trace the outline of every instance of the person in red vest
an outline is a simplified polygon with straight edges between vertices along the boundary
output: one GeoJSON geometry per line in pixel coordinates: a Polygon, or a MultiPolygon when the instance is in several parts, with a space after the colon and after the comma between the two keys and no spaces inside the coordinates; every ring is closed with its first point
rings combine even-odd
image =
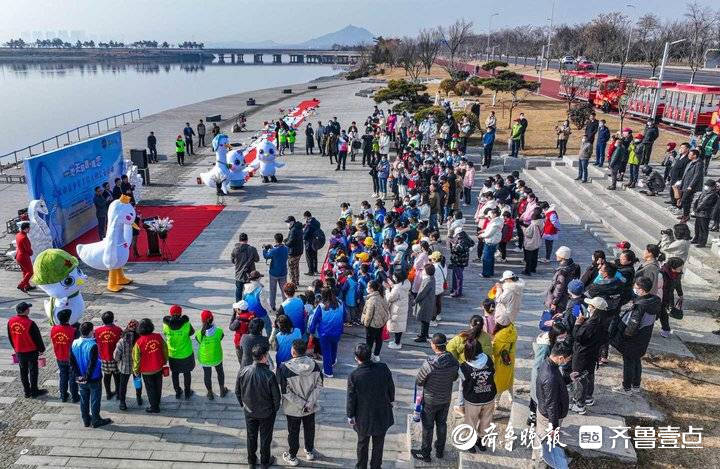
{"type": "Polygon", "coordinates": [[[136,375],[141,374],[145,384],[149,405],[145,411],[149,413],[159,413],[164,369],[168,359],[168,349],[162,335],[154,332],[154,325],[150,319],[145,318],[140,321],[138,328],[138,332],[140,336],[135,343],[132,350],[133,372],[136,375]]]}
{"type": "Polygon", "coordinates": [[[103,381],[106,393],[106,400],[111,400],[118,392],[120,376],[117,363],[113,357],[114,351],[118,342],[122,338],[123,330],[114,323],[114,313],[110,311],[106,311],[101,316],[103,326],[98,327],[95,331],[95,337],[97,342],[103,376],[103,381]],[[114,381],[115,388],[115,392],[111,392],[111,380],[114,381]]]}
{"type": "Polygon", "coordinates": [[[79,337],[79,330],[74,326],[69,324],[72,311],[68,309],[63,309],[56,314],[60,324],[56,324],[51,328],[50,337],[57,362],[59,374],[59,388],[60,398],[62,402],[68,402],[68,388],[73,401],[71,402],[76,403],[80,401],[76,377],[71,366],[69,356],[72,342],[79,337]]]}
{"type": "Polygon", "coordinates": [[[25,302],[21,302],[16,307],[16,315],[9,319],[7,325],[8,337],[17,357],[20,370],[20,377],[26,398],[35,398],[47,394],[47,389],[38,389],[38,358],[45,350],[45,346],[36,323],[28,317],[32,304],[25,302]]]}
{"type": "Polygon", "coordinates": [[[16,247],[17,247],[15,256],[16,262],[20,265],[23,276],[21,281],[16,288],[26,293],[37,288],[29,284],[33,274],[33,266],[31,257],[33,254],[31,243],[28,237],[28,234],[30,230],[30,222],[24,221],[19,224],[20,231],[16,235],[16,247]]]}
{"type": "Polygon", "coordinates": [[[544,202],[542,207],[545,221],[544,221],[542,237],[545,243],[545,257],[543,261],[545,263],[549,262],[552,254],[554,241],[558,239],[559,235],[560,224],[555,205],[544,202]]]}

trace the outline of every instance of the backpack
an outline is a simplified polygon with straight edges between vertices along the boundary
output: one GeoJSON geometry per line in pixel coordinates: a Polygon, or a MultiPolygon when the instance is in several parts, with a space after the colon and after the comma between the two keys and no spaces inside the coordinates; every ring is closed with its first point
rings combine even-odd
{"type": "Polygon", "coordinates": [[[317,229],[313,235],[311,242],[312,246],[315,251],[319,251],[324,246],[326,242],[326,238],[324,233],[321,229],[317,229]]]}
{"type": "Polygon", "coordinates": [[[256,316],[251,312],[247,312],[238,314],[236,318],[239,322],[239,327],[235,330],[234,343],[237,348],[243,335],[247,334],[249,330],[249,322],[256,316]]]}
{"type": "Polygon", "coordinates": [[[408,245],[408,248],[404,250],[399,265],[397,266],[398,270],[397,272],[403,277],[407,277],[409,273],[410,267],[410,261],[411,249],[408,245]]]}

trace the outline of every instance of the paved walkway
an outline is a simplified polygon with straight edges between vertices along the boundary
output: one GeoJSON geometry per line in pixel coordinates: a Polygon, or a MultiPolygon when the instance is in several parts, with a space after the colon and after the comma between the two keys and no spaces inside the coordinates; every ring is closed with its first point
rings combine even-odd
{"type": "MultiPolygon", "coordinates": [[[[202,463],[223,467],[246,462],[243,414],[232,394],[209,403],[205,398],[200,367],[193,374],[193,387],[198,394],[188,402],[175,400],[168,379],[164,384],[163,413],[151,416],[131,405],[127,412],[118,412],[116,401],[103,402],[103,413],[115,422],[104,429],[91,430],[83,428],[76,405],[60,403],[56,397],[56,368],[52,362],[40,375],[51,394],[43,400],[29,401],[19,397],[20,387],[4,333],[0,346],[0,407],[3,412],[1,465],[97,467],[190,467],[202,463]]],[[[158,325],[172,303],[182,304],[195,325],[199,324],[199,310],[215,310],[218,324],[228,324],[234,288],[233,268],[228,259],[238,233],[247,232],[256,248],[271,240],[275,232],[286,233],[284,218],[310,209],[326,230],[337,218],[342,200],[357,206],[371,195],[368,171],[357,163],[348,163],[348,172],[334,172],[325,158],[304,155],[304,151],[286,158],[287,166],[278,171],[279,184],[261,184],[257,178],[228,198],[228,206],[174,264],[130,264],[126,271],[136,282],[118,295],[103,292],[104,274],[94,271],[85,295],[89,305],[87,317],[98,323],[101,311],[113,310],[121,326],[131,318],[150,317],[158,325]]],[[[174,135],[184,123],[214,112],[233,113],[243,109],[245,96],[255,95],[259,103],[274,101],[273,105],[250,116],[249,127],[255,130],[262,121],[276,116],[278,107],[287,108],[308,97],[317,97],[322,103],[312,122],[338,116],[345,127],[352,120],[362,122],[374,103],[353,93],[367,85],[332,81],[301,97],[282,95],[276,90],[251,93],[190,106],[149,117],[123,131],[126,149],[143,144],[146,133],[153,129],[160,138],[160,154],[170,152],[172,142],[163,137],[174,135]]],[[[352,365],[351,348],[365,336],[360,328],[351,328],[341,342],[335,378],[326,380],[315,444],[321,456],[312,467],[350,467],[354,465],[355,434],[345,421],[345,384],[352,365]]],[[[393,370],[396,387],[395,425],[389,431],[385,446],[384,467],[407,467],[406,416],[411,409],[414,374],[430,350],[411,342],[418,324],[411,320],[402,351],[384,349],[381,356],[393,370]]],[[[154,183],[146,199],[164,203],[214,203],[214,191],[196,184],[195,177],[213,161],[207,150],[182,169],[168,161],[152,167],[154,183]]],[[[515,390],[520,399],[526,398],[533,341],[537,333],[537,320],[553,264],[540,264],[539,273],[528,280],[524,305],[517,324],[519,333],[515,390]]],[[[469,316],[480,311],[480,304],[494,280],[481,278],[475,262],[466,272],[466,297],[459,300],[446,299],[439,331],[454,334],[464,327],[469,316]]],[[[617,382],[621,365],[615,356],[610,366],[598,372],[597,403],[585,418],[598,414],[635,415],[652,413],[643,398],[635,398],[622,409],[608,387],[617,382]]],[[[575,259],[583,266],[601,244],[561,209],[563,228],[560,243],[572,247],[575,259]]],[[[16,274],[0,271],[0,327],[3,331],[12,305],[20,299],[15,290],[16,274]]],[[[287,447],[285,418],[278,416],[272,451],[278,458],[287,447]]],[[[227,385],[232,389],[238,368],[229,338],[225,341],[227,385]]],[[[521,271],[519,254],[513,252],[507,264],[495,267],[497,276],[506,268],[521,271]]],[[[38,306],[34,318],[47,330],[38,306]]],[[[32,294],[36,307],[41,304],[42,294],[32,294]]],[[[299,132],[298,148],[304,148],[304,134],[299,132]]],[[[450,467],[455,461],[446,461],[439,467],[450,467]]],[[[474,208],[465,209],[471,220],[474,208]]],[[[302,277],[303,286],[311,279],[302,277]]]]}

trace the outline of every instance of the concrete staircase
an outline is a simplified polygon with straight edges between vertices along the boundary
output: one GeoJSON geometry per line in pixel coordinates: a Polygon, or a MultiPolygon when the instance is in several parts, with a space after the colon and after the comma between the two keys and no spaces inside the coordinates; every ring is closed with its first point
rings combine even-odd
{"type": "MultiPolygon", "coordinates": [[[[650,198],[634,189],[622,189],[619,184],[616,192],[605,189],[609,182],[603,169],[591,166],[589,183],[583,184],[573,179],[577,176],[576,161],[568,160],[550,161],[550,166],[536,166],[532,169],[524,169],[521,176],[534,190],[540,192],[542,199],[555,204],[560,211],[561,219],[580,224],[607,247],[606,252],[618,252],[614,244],[621,240],[630,241],[636,253],[640,253],[646,244],[657,243],[660,238],[660,230],[670,228],[677,223],[677,218],[667,208],[667,194],[650,198]]],[[[720,344],[720,339],[710,332],[718,327],[714,321],[708,321],[707,314],[696,314],[692,308],[707,309],[718,296],[713,287],[719,280],[720,259],[707,248],[703,249],[692,247],[683,278],[683,286],[690,294],[686,293],[685,318],[672,329],[679,335],[660,341],[652,340],[651,351],[676,354],[682,356],[693,356],[682,342],[695,342],[720,344]],[[682,325],[692,326],[684,330],[682,325]]],[[[713,233],[710,239],[718,237],[713,233]]]]}

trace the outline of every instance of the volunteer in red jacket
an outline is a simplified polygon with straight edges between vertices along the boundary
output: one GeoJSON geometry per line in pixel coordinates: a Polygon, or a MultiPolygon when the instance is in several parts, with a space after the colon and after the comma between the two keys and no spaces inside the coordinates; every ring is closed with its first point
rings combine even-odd
{"type": "Polygon", "coordinates": [[[123,330],[114,323],[114,313],[110,311],[106,311],[101,316],[103,326],[98,327],[95,331],[95,337],[97,342],[103,376],[103,381],[106,393],[106,400],[111,400],[118,392],[120,376],[117,363],[113,357],[114,351],[118,342],[122,338],[123,330]],[[114,381],[115,388],[115,392],[111,392],[111,380],[114,381]]]}
{"type": "Polygon", "coordinates": [[[16,235],[16,245],[17,247],[15,256],[16,262],[20,265],[23,276],[21,281],[16,288],[26,293],[31,290],[33,290],[37,287],[30,285],[30,280],[33,275],[33,266],[31,257],[33,254],[31,243],[28,237],[28,234],[30,230],[30,222],[24,221],[19,224],[20,231],[16,235]]]}
{"type": "Polygon", "coordinates": [[[9,340],[15,352],[20,370],[20,376],[26,398],[35,398],[47,394],[47,389],[38,389],[38,358],[46,349],[36,323],[28,317],[32,305],[26,302],[22,302],[16,305],[16,316],[11,317],[8,321],[7,326],[9,340]]]}
{"type": "Polygon", "coordinates": [[[79,332],[77,328],[69,323],[72,311],[67,308],[56,313],[59,323],[55,325],[51,328],[50,337],[57,362],[59,374],[59,391],[61,402],[68,402],[68,387],[74,404],[80,401],[78,390],[78,385],[75,374],[71,366],[69,357],[71,348],[73,341],[79,337],[79,332]]]}
{"type": "Polygon", "coordinates": [[[543,262],[549,262],[550,260],[554,241],[559,238],[559,234],[560,224],[555,205],[544,202],[543,205],[544,223],[542,236],[545,242],[545,259],[543,262]]]}
{"type": "MultiPolygon", "coordinates": [[[[140,321],[138,328],[138,332],[140,336],[135,343],[132,350],[133,374],[135,375],[142,374],[145,385],[149,403],[149,407],[145,408],[147,413],[160,413],[160,403],[162,392],[162,384],[165,365],[168,359],[168,349],[162,335],[154,332],[154,325],[150,319],[145,318],[140,321]]],[[[169,375],[169,368],[167,372],[169,375]]]]}

